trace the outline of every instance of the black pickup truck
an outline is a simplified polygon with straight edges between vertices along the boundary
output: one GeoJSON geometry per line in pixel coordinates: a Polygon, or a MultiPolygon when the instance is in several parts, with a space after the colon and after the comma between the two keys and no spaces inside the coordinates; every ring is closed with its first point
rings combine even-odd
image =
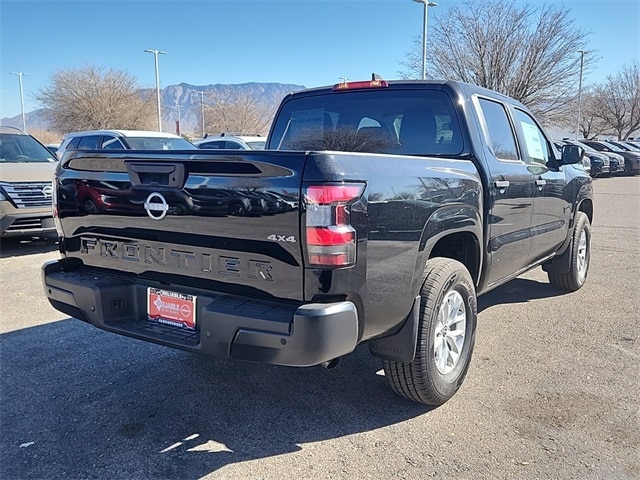
{"type": "Polygon", "coordinates": [[[582,167],[580,147],[565,145],[560,153],[526,107],[495,92],[452,81],[385,81],[375,79],[295,92],[283,98],[263,151],[173,151],[69,152],[61,161],[55,177],[54,216],[60,238],[61,259],[43,265],[44,291],[54,308],[104,330],[166,346],[214,356],[292,366],[335,366],[341,358],[366,343],[373,355],[382,358],[387,379],[395,393],[418,402],[439,406],[455,394],[466,374],[474,345],[477,313],[476,297],[540,265],[554,287],[569,291],[578,290],[586,280],[590,257],[590,226],[594,209],[591,180],[582,167]]]}

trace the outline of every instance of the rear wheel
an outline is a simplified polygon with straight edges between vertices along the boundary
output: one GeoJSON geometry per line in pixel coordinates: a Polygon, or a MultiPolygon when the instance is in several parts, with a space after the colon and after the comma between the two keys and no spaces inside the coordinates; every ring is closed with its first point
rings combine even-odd
{"type": "Polygon", "coordinates": [[[94,214],[98,212],[98,209],[96,205],[92,200],[88,199],[84,201],[83,206],[86,212],[90,214],[94,214]]]}
{"type": "Polygon", "coordinates": [[[558,289],[570,291],[576,291],[584,285],[587,277],[590,261],[590,251],[591,229],[589,219],[584,212],[577,212],[575,221],[575,225],[570,246],[571,258],[569,271],[565,273],[548,272],[548,277],[551,285],[558,289]]]}
{"type": "Polygon", "coordinates": [[[427,263],[425,280],[421,292],[420,319],[418,329],[417,347],[415,359],[408,363],[384,360],[385,375],[393,391],[399,395],[411,400],[430,405],[441,405],[451,398],[461,386],[468,369],[474,345],[477,319],[477,309],[475,288],[469,272],[460,262],[445,258],[432,258],[427,263]]]}
{"type": "Polygon", "coordinates": [[[239,203],[234,203],[229,206],[229,210],[228,214],[234,216],[244,216],[246,215],[246,211],[243,205],[239,203]]]}

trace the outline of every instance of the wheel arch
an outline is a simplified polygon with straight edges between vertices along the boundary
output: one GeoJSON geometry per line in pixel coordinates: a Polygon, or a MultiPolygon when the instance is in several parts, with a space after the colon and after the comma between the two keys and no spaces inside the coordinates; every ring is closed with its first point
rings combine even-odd
{"type": "Polygon", "coordinates": [[[435,212],[428,220],[423,230],[414,275],[412,288],[414,303],[409,313],[396,331],[389,335],[373,340],[370,344],[370,350],[373,355],[384,359],[409,362],[414,358],[420,300],[420,291],[426,278],[427,261],[432,258],[441,257],[458,261],[463,264],[469,273],[474,284],[477,287],[482,267],[482,222],[478,210],[468,206],[454,205],[435,212]]]}
{"type": "MultiPolygon", "coordinates": [[[[577,211],[582,212],[586,214],[589,220],[589,223],[593,224],[593,200],[590,198],[585,198],[578,204],[577,211]]],[[[575,223],[575,219],[574,217],[574,221],[575,223]]]]}
{"type": "Polygon", "coordinates": [[[482,251],[483,225],[480,213],[475,207],[461,205],[451,205],[436,211],[428,220],[423,230],[419,245],[422,255],[418,256],[418,264],[415,269],[417,283],[413,291],[417,292],[421,287],[424,280],[424,270],[428,259],[436,257],[442,257],[454,259],[462,263],[470,273],[476,287],[482,270],[483,256],[482,251]]]}

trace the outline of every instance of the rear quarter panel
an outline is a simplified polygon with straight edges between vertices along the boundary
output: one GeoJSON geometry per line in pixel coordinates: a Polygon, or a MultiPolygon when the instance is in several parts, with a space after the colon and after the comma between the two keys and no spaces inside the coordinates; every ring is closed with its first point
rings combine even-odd
{"type": "Polygon", "coordinates": [[[305,268],[305,300],[316,300],[326,297],[346,295],[356,303],[367,319],[361,323],[361,337],[367,339],[389,330],[405,319],[422,284],[424,268],[431,248],[440,237],[446,234],[464,231],[471,232],[480,239],[482,235],[482,187],[476,168],[471,161],[388,155],[345,153],[309,153],[306,164],[303,185],[326,181],[365,182],[366,187],[362,200],[352,207],[351,222],[358,234],[358,257],[355,267],[330,271],[305,268]]]}

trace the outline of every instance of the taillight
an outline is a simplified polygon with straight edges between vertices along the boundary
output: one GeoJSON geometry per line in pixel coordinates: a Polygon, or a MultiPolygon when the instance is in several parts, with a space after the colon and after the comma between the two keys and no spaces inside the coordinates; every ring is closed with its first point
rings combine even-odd
{"type": "Polygon", "coordinates": [[[63,236],[62,227],[59,215],[58,198],[58,187],[59,183],[57,174],[54,175],[52,182],[52,214],[54,225],[59,236],[63,236]]]}
{"type": "Polygon", "coordinates": [[[347,183],[348,184],[308,186],[305,191],[306,217],[306,241],[307,261],[310,266],[333,267],[343,267],[355,264],[356,258],[356,232],[350,223],[350,205],[359,199],[364,191],[365,184],[347,183]]]}
{"type": "Polygon", "coordinates": [[[375,79],[370,81],[347,82],[339,83],[334,85],[332,90],[335,91],[349,90],[362,89],[383,88],[387,88],[389,86],[387,81],[380,79],[375,79]]]}

